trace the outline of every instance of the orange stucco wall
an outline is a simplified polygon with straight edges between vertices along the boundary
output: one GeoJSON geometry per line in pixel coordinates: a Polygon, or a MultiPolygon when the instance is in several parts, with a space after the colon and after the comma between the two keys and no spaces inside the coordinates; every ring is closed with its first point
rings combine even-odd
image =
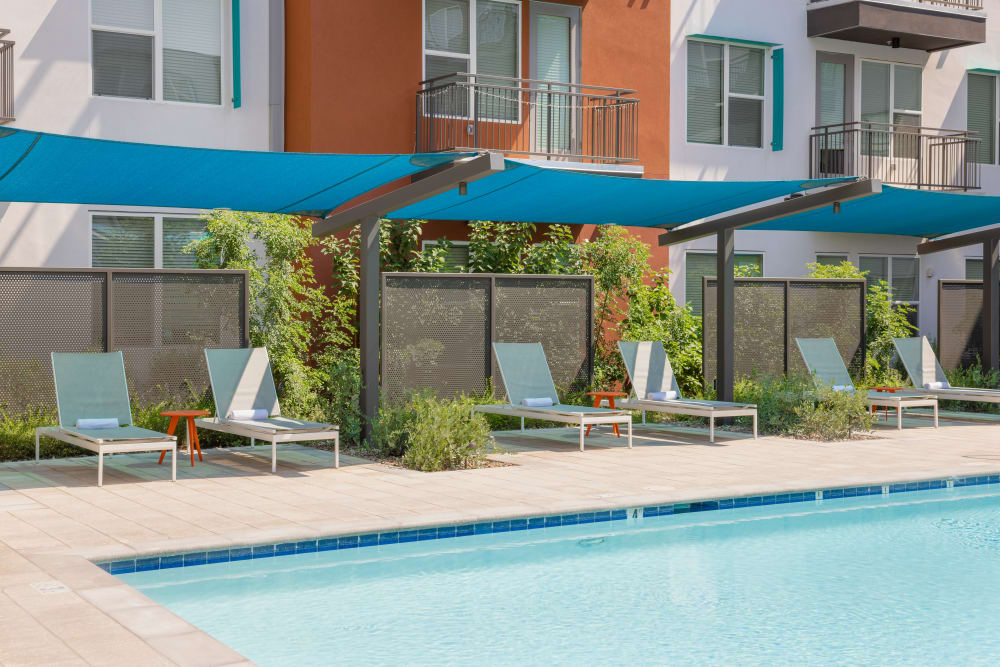
{"type": "MultiPolygon", "coordinates": [[[[413,151],[415,143],[415,93],[422,74],[422,0],[286,0],[286,151],[380,153],[413,151]]],[[[647,178],[667,178],[669,161],[669,0],[566,0],[562,3],[580,6],[581,83],[635,89],[640,100],[638,155],[647,178]]],[[[530,77],[530,8],[533,0],[522,0],[522,77],[530,77]]],[[[445,235],[456,241],[467,236],[462,223],[437,223],[427,226],[425,239],[445,235]]],[[[667,268],[667,249],[656,246],[657,230],[635,230],[652,248],[652,265],[667,268]]],[[[316,253],[316,271],[321,281],[330,274],[323,258],[316,253]]],[[[596,230],[594,226],[577,227],[578,239],[591,238],[596,230]]]]}

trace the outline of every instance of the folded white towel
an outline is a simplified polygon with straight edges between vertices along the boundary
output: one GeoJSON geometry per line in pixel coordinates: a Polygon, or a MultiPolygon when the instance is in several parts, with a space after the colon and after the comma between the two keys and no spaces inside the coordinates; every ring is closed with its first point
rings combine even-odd
{"type": "Polygon", "coordinates": [[[647,393],[647,399],[655,401],[664,401],[678,399],[678,392],[671,390],[672,391],[658,392],[651,392],[647,393]]]}
{"type": "Polygon", "coordinates": [[[923,388],[930,389],[943,389],[950,388],[950,384],[946,381],[937,381],[935,382],[925,383],[923,388]]]}
{"type": "Polygon", "coordinates": [[[245,420],[266,419],[270,416],[268,410],[264,409],[246,409],[242,410],[232,410],[229,415],[229,419],[240,420],[245,420]]]}
{"type": "Polygon", "coordinates": [[[831,388],[836,392],[841,392],[854,393],[855,389],[854,385],[835,385],[831,388]]]}
{"type": "Polygon", "coordinates": [[[554,405],[553,400],[549,397],[539,397],[537,398],[526,398],[522,399],[522,406],[529,407],[546,407],[554,405]]]}
{"type": "Polygon", "coordinates": [[[120,424],[119,423],[118,418],[84,418],[76,420],[76,427],[83,430],[92,429],[97,429],[118,428],[120,424]]]}

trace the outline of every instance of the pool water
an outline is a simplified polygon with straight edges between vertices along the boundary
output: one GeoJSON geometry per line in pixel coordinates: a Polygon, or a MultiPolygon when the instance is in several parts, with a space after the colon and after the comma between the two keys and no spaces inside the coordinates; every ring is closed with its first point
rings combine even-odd
{"type": "Polygon", "coordinates": [[[979,488],[927,491],[647,518],[628,524],[623,521],[326,552],[119,575],[121,579],[261,665],[396,664],[884,664],[995,664],[1000,650],[1000,491],[979,488]]]}

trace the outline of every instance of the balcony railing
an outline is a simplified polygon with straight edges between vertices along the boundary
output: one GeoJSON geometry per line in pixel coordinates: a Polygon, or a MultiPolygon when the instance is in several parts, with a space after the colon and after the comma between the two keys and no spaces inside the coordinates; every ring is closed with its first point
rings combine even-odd
{"type": "Polygon", "coordinates": [[[13,74],[13,53],[14,41],[1,39],[11,32],[7,29],[0,28],[0,124],[14,122],[14,97],[13,74]]]}
{"type": "Polygon", "coordinates": [[[494,150],[510,154],[559,160],[601,163],[628,163],[637,161],[638,98],[633,90],[507,77],[457,73],[422,81],[416,95],[416,149],[419,153],[459,150],[494,150]]]}
{"type": "Polygon", "coordinates": [[[936,190],[971,190],[980,188],[980,165],[975,158],[980,142],[967,131],[920,127],[912,125],[854,122],[813,128],[810,140],[810,178],[854,176],[878,179],[887,184],[936,190]]]}
{"type": "MultiPolygon", "coordinates": [[[[945,7],[946,8],[951,8],[973,10],[983,10],[983,0],[908,0],[916,4],[945,7]]],[[[820,2],[824,2],[827,0],[809,0],[809,4],[820,2]]]]}

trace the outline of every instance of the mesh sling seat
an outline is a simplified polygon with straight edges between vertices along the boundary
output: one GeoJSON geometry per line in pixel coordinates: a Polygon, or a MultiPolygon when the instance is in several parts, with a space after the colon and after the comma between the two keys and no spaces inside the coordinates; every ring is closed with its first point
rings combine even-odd
{"type": "Polygon", "coordinates": [[[266,348],[239,348],[234,349],[204,349],[216,410],[216,417],[196,419],[196,426],[211,430],[249,437],[253,446],[258,439],[271,443],[271,472],[276,472],[276,447],[277,443],[334,440],[334,467],[339,468],[339,426],[282,417],[266,348]]]}
{"type": "Polygon", "coordinates": [[[715,442],[715,419],[724,417],[751,416],[753,421],[753,436],[757,438],[757,407],[753,404],[683,398],[679,386],[664,348],[660,341],[619,341],[618,346],[632,386],[631,395],[617,404],[623,408],[641,411],[644,424],[646,411],[705,417],[709,418],[709,442],[715,442]]]}
{"type": "Polygon", "coordinates": [[[910,381],[917,390],[942,400],[951,400],[973,402],[1000,403],[1000,390],[980,388],[953,387],[948,383],[947,378],[929,342],[926,337],[913,337],[911,338],[893,338],[893,344],[904,366],[910,381]]]}
{"type": "Polygon", "coordinates": [[[534,419],[579,425],[579,450],[584,451],[585,427],[598,424],[628,424],[628,447],[632,449],[632,417],[627,411],[570,405],[560,403],[541,343],[493,343],[493,349],[507,393],[509,404],[476,405],[473,411],[517,417],[521,417],[521,428],[524,429],[524,419],[534,419]]]}
{"type": "MultiPolygon", "coordinates": [[[[805,364],[818,387],[823,385],[832,387],[836,391],[854,391],[853,382],[833,338],[796,338],[796,343],[805,364]]],[[[932,407],[934,414],[934,426],[938,427],[938,402],[932,395],[913,393],[889,393],[869,391],[865,400],[874,413],[875,407],[895,408],[897,418],[897,429],[902,429],[902,412],[903,408],[932,407]]]]}
{"type": "Polygon", "coordinates": [[[35,429],[35,461],[39,461],[39,436],[45,436],[98,453],[98,487],[103,486],[104,454],[149,451],[171,451],[171,480],[176,481],[176,437],[133,425],[122,351],[109,353],[51,353],[59,424],[55,427],[40,427],[35,429]]]}

